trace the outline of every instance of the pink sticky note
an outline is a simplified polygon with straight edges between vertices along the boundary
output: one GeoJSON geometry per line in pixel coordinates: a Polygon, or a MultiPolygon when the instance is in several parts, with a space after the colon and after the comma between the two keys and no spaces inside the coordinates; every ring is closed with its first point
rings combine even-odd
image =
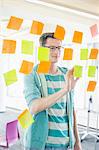
{"type": "Polygon", "coordinates": [[[97,24],[95,24],[91,26],[90,29],[92,37],[96,36],[98,33],[98,28],[97,24]]]}

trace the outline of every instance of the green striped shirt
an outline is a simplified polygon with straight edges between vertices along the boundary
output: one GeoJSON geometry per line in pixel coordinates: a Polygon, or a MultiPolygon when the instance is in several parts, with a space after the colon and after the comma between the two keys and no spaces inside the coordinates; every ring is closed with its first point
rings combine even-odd
{"type": "MultiPolygon", "coordinates": [[[[46,144],[47,147],[63,147],[68,146],[69,142],[68,121],[68,117],[66,111],[66,95],[65,95],[52,106],[49,108],[48,109],[49,126],[48,136],[46,144]]],[[[48,95],[54,94],[55,93],[62,89],[66,83],[65,82],[65,76],[59,69],[58,72],[56,75],[48,74],[45,75],[46,81],[47,81],[48,95]]]]}

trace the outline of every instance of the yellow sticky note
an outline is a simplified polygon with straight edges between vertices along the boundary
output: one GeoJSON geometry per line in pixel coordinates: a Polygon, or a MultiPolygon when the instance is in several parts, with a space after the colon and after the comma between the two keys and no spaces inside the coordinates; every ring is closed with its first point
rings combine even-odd
{"type": "Polygon", "coordinates": [[[91,92],[95,90],[96,86],[96,81],[89,81],[87,89],[87,91],[91,92]]]}
{"type": "Polygon", "coordinates": [[[97,58],[99,51],[98,49],[94,48],[92,48],[90,54],[89,59],[97,59],[97,58]]]}
{"type": "Polygon", "coordinates": [[[36,21],[34,20],[31,27],[30,33],[34,34],[41,35],[43,30],[44,24],[42,22],[36,21]]]}
{"type": "Polygon", "coordinates": [[[88,69],[88,77],[95,77],[96,70],[96,66],[89,66],[88,69]]]}
{"type": "Polygon", "coordinates": [[[87,48],[85,49],[81,49],[80,52],[80,59],[83,60],[88,60],[88,49],[87,48]]]}
{"type": "Polygon", "coordinates": [[[6,85],[8,86],[14,83],[19,79],[17,79],[16,70],[14,69],[10,71],[9,71],[5,73],[4,72],[4,77],[6,85]]]}
{"type": "Polygon", "coordinates": [[[77,65],[75,66],[74,67],[74,77],[78,77],[76,78],[82,77],[82,66],[77,65]]]}
{"type": "Polygon", "coordinates": [[[38,60],[41,61],[49,61],[49,53],[50,49],[45,47],[39,47],[38,50],[38,60]]]}
{"type": "Polygon", "coordinates": [[[24,54],[33,55],[34,45],[33,41],[23,40],[22,41],[22,53],[24,54]]]}
{"type": "Polygon", "coordinates": [[[14,54],[16,49],[16,41],[12,40],[3,40],[3,44],[2,53],[7,54],[7,53],[12,54],[14,54]]]}
{"type": "Polygon", "coordinates": [[[24,60],[23,61],[21,65],[21,67],[19,71],[20,72],[26,74],[28,74],[32,72],[33,67],[34,63],[24,60]]]}
{"type": "Polygon", "coordinates": [[[40,73],[48,73],[50,68],[51,63],[46,61],[44,61],[40,62],[40,64],[38,66],[37,72],[40,73]]]}
{"type": "Polygon", "coordinates": [[[34,120],[28,109],[24,110],[18,117],[18,120],[23,128],[28,128],[33,122],[34,124],[34,120]]]}
{"type": "Polygon", "coordinates": [[[63,61],[64,60],[72,60],[73,54],[73,49],[69,48],[65,48],[64,51],[63,61]]]}
{"type": "Polygon", "coordinates": [[[82,42],[83,32],[75,31],[74,32],[73,38],[72,42],[79,43],[81,44],[82,42]]]}
{"type": "Polygon", "coordinates": [[[65,33],[65,29],[61,26],[57,25],[55,30],[54,37],[60,40],[64,40],[65,33]]]}
{"type": "Polygon", "coordinates": [[[96,36],[97,34],[98,36],[99,31],[98,33],[98,28],[97,24],[95,24],[91,26],[90,29],[92,37],[96,36]]]}
{"type": "Polygon", "coordinates": [[[22,24],[23,20],[22,18],[14,17],[16,16],[11,16],[11,17],[7,26],[8,29],[19,30],[22,24]]]}

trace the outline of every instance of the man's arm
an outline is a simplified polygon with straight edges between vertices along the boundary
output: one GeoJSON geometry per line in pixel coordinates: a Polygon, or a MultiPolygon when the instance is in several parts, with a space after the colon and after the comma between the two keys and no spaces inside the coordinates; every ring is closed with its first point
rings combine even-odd
{"type": "MultiPolygon", "coordinates": [[[[71,70],[69,70],[67,74],[67,82],[63,89],[54,94],[50,95],[47,97],[40,98],[36,99],[32,99],[34,100],[31,102],[29,109],[30,107],[30,112],[33,114],[35,114],[48,108],[54,104],[68,92],[73,89],[74,89],[75,86],[78,79],[79,78],[75,79],[74,80],[73,73],[73,69],[71,70]]],[[[35,87],[32,87],[34,85],[32,84],[31,88],[33,91],[31,91],[30,96],[31,94],[32,93],[35,89],[35,87]]],[[[30,84],[33,83],[32,80],[34,79],[29,80],[29,77],[27,81],[28,82],[30,82],[30,84]]],[[[28,93],[28,90],[27,91],[28,93]]]]}
{"type": "Polygon", "coordinates": [[[58,92],[56,93],[43,98],[41,98],[34,100],[33,101],[30,107],[30,112],[33,114],[35,114],[46,109],[57,102],[60,98],[64,96],[68,91],[67,87],[64,88],[58,92]]]}
{"type": "Polygon", "coordinates": [[[77,123],[76,114],[75,110],[73,111],[74,121],[74,131],[75,141],[75,145],[74,150],[77,150],[75,149],[80,150],[81,150],[81,146],[80,139],[78,131],[77,123]]]}

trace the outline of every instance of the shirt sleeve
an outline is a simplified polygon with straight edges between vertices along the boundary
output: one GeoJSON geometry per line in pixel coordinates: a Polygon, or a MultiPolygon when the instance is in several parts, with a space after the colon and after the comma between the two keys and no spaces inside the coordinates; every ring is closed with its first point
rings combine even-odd
{"type": "Polygon", "coordinates": [[[29,74],[24,76],[24,94],[28,107],[30,107],[33,100],[36,99],[41,98],[41,93],[39,87],[38,87],[35,79],[36,73],[34,73],[34,70],[33,72],[29,74]]]}

